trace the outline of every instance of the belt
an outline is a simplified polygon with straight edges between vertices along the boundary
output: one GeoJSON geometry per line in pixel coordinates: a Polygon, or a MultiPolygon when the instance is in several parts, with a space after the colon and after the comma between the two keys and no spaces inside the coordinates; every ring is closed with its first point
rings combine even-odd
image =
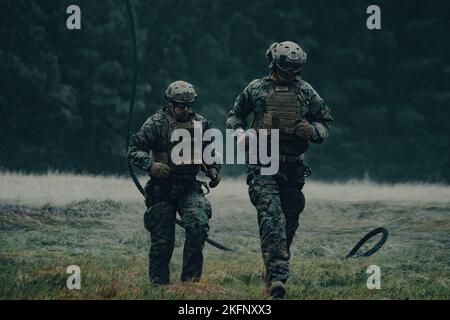
{"type": "Polygon", "coordinates": [[[280,157],[279,158],[280,162],[295,162],[302,161],[304,158],[303,154],[297,155],[290,155],[282,154],[278,156],[280,157]]]}

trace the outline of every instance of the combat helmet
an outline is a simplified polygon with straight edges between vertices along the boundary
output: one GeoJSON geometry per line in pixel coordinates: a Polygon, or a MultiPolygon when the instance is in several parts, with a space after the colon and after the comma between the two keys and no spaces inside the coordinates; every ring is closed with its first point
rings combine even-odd
{"type": "Polygon", "coordinates": [[[192,104],[197,99],[197,94],[195,90],[193,85],[187,82],[181,80],[177,80],[179,81],[172,82],[167,88],[165,92],[165,97],[168,101],[177,103],[182,104],[192,104]]]}
{"type": "Polygon", "coordinates": [[[266,55],[270,63],[269,68],[273,69],[278,68],[285,72],[292,72],[296,74],[300,73],[304,64],[305,64],[307,55],[298,44],[290,41],[286,41],[279,43],[273,43],[269,48],[266,53],[266,55]]]}

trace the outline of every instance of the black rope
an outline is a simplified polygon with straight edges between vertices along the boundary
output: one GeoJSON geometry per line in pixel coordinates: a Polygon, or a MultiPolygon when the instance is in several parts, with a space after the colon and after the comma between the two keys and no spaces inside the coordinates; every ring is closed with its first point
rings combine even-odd
{"type": "MultiPolygon", "coordinates": [[[[125,0],[126,4],[128,16],[129,21],[132,34],[133,59],[133,63],[132,65],[133,69],[132,90],[129,106],[129,110],[127,130],[126,143],[126,149],[125,154],[127,154],[129,146],[130,136],[131,130],[131,126],[133,122],[133,117],[137,83],[138,71],[138,58],[137,41],[136,32],[133,13],[132,10],[130,0],[125,0]]],[[[134,183],[141,194],[145,197],[145,191],[138,179],[134,170],[133,166],[129,160],[127,160],[130,175],[134,183]]],[[[234,252],[232,250],[208,238],[207,237],[206,242],[217,248],[225,251],[229,251],[234,252]]],[[[176,218],[176,223],[183,228],[184,227],[180,220],[176,218]]]]}
{"type": "MultiPolygon", "coordinates": [[[[135,29],[134,19],[132,10],[130,0],[126,0],[126,4],[130,27],[132,34],[133,60],[132,64],[133,72],[132,87],[132,91],[130,99],[128,121],[127,127],[126,148],[126,154],[127,154],[129,146],[131,127],[133,120],[134,107],[136,94],[137,80],[138,72],[137,74],[138,67],[137,63],[138,59],[137,43],[137,39],[135,29]]],[[[130,161],[127,161],[128,165],[129,171],[133,181],[141,194],[145,197],[145,192],[136,175],[133,167],[130,161]]]]}
{"type": "Polygon", "coordinates": [[[367,234],[359,241],[358,242],[351,251],[347,254],[346,259],[351,258],[367,257],[372,255],[376,252],[383,246],[386,241],[388,237],[388,230],[382,227],[380,227],[373,230],[367,234]],[[355,255],[357,252],[362,246],[364,244],[370,239],[376,235],[381,233],[382,237],[378,243],[368,251],[355,255]]]}

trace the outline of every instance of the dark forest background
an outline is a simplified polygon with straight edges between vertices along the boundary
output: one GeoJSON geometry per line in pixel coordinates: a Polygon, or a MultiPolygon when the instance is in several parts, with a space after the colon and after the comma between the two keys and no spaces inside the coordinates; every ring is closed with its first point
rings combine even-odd
{"type": "MultiPolygon", "coordinates": [[[[132,0],[137,26],[139,54],[139,77],[133,131],[137,130],[147,117],[165,103],[162,92],[171,81],[183,79],[196,85],[199,95],[195,110],[212,120],[215,126],[224,129],[225,117],[239,92],[253,79],[265,76],[268,72],[265,51],[271,43],[287,40],[298,42],[309,55],[303,76],[329,104],[336,122],[326,143],[312,146],[307,156],[316,178],[331,180],[369,177],[374,180],[394,182],[411,181],[450,182],[449,160],[450,80],[450,6],[448,1],[278,1],[268,0],[248,1],[238,0],[154,1],[132,0]],[[380,5],[382,13],[382,29],[371,31],[366,28],[366,8],[371,4],[380,5]]],[[[124,0],[89,1],[3,0],[0,15],[0,111],[0,169],[33,172],[53,170],[87,173],[113,173],[126,174],[125,139],[132,78],[132,38],[124,0]],[[66,9],[72,3],[81,7],[82,30],[70,31],[66,28],[66,9]]],[[[226,166],[227,174],[233,174],[244,170],[226,166]]]]}

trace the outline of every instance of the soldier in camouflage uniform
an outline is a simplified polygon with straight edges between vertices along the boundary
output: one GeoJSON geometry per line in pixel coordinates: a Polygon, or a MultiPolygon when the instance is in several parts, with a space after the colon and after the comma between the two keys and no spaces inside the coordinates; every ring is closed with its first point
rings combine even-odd
{"type": "Polygon", "coordinates": [[[200,170],[207,171],[211,179],[210,186],[215,188],[220,180],[220,165],[207,165],[187,164],[174,164],[170,156],[172,148],[176,145],[171,140],[172,132],[176,129],[187,129],[192,133],[194,120],[201,123],[203,132],[211,127],[211,123],[198,114],[192,112],[192,105],[196,99],[197,95],[193,86],[185,81],[176,81],[167,88],[165,96],[168,101],[168,106],[161,108],[146,121],[138,132],[133,137],[127,155],[132,164],[149,173],[151,178],[145,187],[147,210],[144,215],[144,226],[150,232],[151,244],[149,255],[149,277],[151,282],[155,284],[169,284],[169,264],[174,248],[176,215],[178,211],[185,229],[185,241],[183,255],[182,281],[198,281],[202,275],[203,257],[202,251],[209,229],[209,220],[211,216],[211,207],[209,201],[205,198],[200,181],[195,178],[200,170]]]}
{"type": "MultiPolygon", "coordinates": [[[[299,214],[304,210],[305,200],[302,190],[305,182],[304,178],[307,167],[303,162],[303,154],[308,150],[309,142],[322,143],[327,136],[333,119],[327,106],[311,85],[298,76],[306,59],[306,53],[295,43],[287,41],[271,45],[266,54],[269,60],[271,72],[269,76],[252,81],[237,98],[234,105],[227,118],[227,128],[236,129],[246,129],[248,116],[253,114],[253,123],[251,127],[255,129],[279,129],[280,165],[278,173],[274,175],[260,175],[260,165],[249,165],[247,169],[250,200],[257,210],[263,260],[264,264],[263,277],[266,283],[267,292],[274,297],[282,297],[286,294],[284,285],[289,275],[290,247],[295,233],[299,225],[299,214]]],[[[238,137],[238,143],[246,142],[245,134],[238,137]]]]}

